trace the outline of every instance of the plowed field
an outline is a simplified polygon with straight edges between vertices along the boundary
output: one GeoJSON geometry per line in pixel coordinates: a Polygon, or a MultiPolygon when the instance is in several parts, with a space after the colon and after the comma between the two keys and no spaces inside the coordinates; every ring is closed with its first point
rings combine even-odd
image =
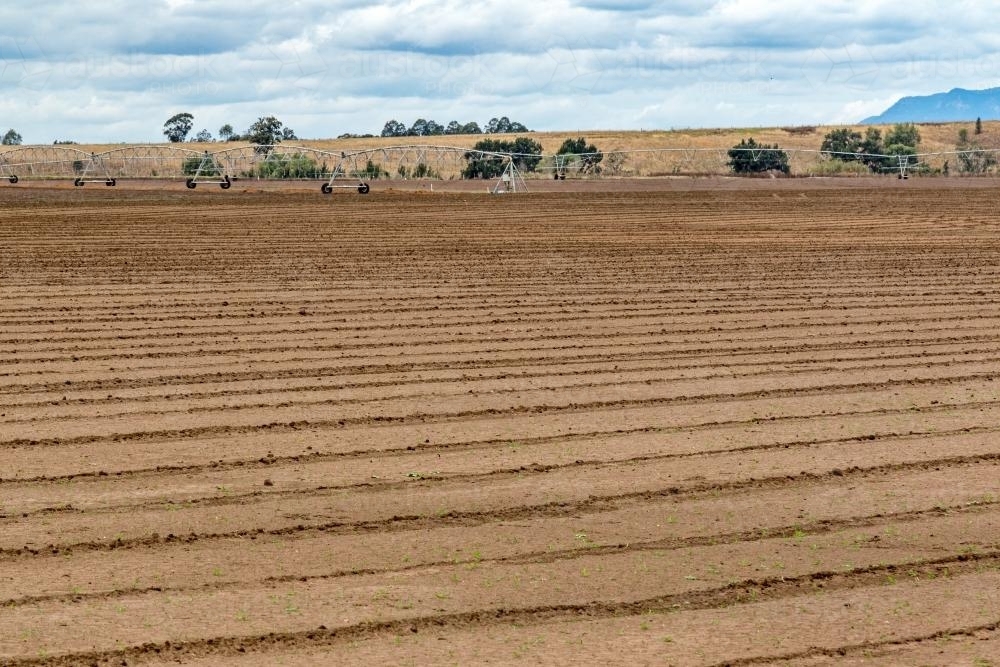
{"type": "Polygon", "coordinates": [[[746,189],[670,186],[511,195],[373,191],[368,197],[279,189],[0,187],[0,665],[513,664],[992,664],[1000,650],[1000,230],[995,189],[887,179],[863,186],[781,181],[746,189]]]}

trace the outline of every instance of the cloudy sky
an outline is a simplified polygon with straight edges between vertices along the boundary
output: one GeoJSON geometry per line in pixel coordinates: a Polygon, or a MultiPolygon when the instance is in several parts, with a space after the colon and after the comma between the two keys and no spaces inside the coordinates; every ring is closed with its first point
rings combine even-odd
{"type": "Polygon", "coordinates": [[[17,128],[26,143],[50,143],[54,140],[162,142],[162,123],[175,112],[193,112],[196,128],[215,133],[226,122],[241,131],[261,115],[275,115],[303,137],[324,138],[347,132],[379,134],[386,120],[485,121],[504,114],[537,130],[738,127],[852,122],[883,110],[901,96],[1000,85],[1000,32],[995,27],[1000,2],[856,1],[676,0],[668,3],[633,0],[391,0],[367,2],[331,0],[167,0],[79,2],[5,2],[0,10],[0,128],[17,128]]]}

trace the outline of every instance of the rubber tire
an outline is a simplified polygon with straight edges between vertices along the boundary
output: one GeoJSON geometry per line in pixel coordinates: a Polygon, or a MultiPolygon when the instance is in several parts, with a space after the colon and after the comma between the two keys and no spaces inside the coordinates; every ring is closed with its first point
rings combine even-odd
{"type": "Polygon", "coordinates": [[[226,176],[224,181],[220,184],[221,189],[226,190],[230,189],[230,188],[232,184],[228,176],[226,176]]]}
{"type": "Polygon", "coordinates": [[[325,183],[321,185],[321,190],[323,194],[330,194],[333,192],[333,188],[329,183],[325,183]]]}
{"type": "Polygon", "coordinates": [[[18,176],[16,175],[11,175],[8,180],[12,184],[17,184],[19,180],[18,176]]]}
{"type": "Polygon", "coordinates": [[[186,182],[186,187],[189,189],[195,189],[197,185],[198,184],[194,182],[193,178],[189,178],[186,182]]]}
{"type": "Polygon", "coordinates": [[[368,194],[370,190],[370,186],[366,183],[363,183],[358,186],[358,193],[363,195],[368,194]]]}
{"type": "Polygon", "coordinates": [[[115,187],[117,183],[116,179],[112,178],[105,182],[106,187],[115,187]]]}
{"type": "Polygon", "coordinates": [[[82,178],[77,177],[74,181],[74,186],[79,187],[83,187],[84,185],[82,178]]]}

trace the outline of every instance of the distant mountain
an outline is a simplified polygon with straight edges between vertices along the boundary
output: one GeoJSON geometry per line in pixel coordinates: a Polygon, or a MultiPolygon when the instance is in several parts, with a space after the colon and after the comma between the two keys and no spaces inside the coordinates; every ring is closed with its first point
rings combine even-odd
{"type": "Polygon", "coordinates": [[[970,90],[955,88],[948,92],[922,96],[903,97],[880,115],[867,118],[861,121],[862,124],[877,124],[907,122],[938,122],[975,120],[977,117],[986,120],[1000,119],[1000,88],[993,88],[982,90],[970,90]]]}

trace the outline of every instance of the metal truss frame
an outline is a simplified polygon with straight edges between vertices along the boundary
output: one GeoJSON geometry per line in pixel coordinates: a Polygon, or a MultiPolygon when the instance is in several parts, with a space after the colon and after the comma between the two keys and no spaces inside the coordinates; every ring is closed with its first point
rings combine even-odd
{"type": "Polygon", "coordinates": [[[102,183],[109,187],[113,187],[117,185],[117,180],[111,175],[111,171],[105,158],[106,153],[100,154],[91,153],[88,160],[84,164],[79,176],[74,181],[74,186],[81,187],[88,183],[102,183]],[[103,177],[98,175],[103,172],[103,177]]]}
{"type": "MultiPolygon", "coordinates": [[[[225,171],[223,166],[218,159],[216,154],[205,151],[201,156],[194,174],[186,179],[186,187],[189,189],[194,189],[200,184],[214,184],[218,185],[225,190],[230,188],[232,183],[230,176],[225,171]]],[[[188,164],[193,164],[194,158],[190,158],[192,161],[188,164]]]]}
{"type": "MultiPolygon", "coordinates": [[[[26,178],[71,178],[75,184],[102,183],[113,187],[119,178],[150,178],[183,179],[187,187],[214,183],[227,190],[236,179],[320,181],[320,190],[327,195],[338,189],[354,190],[363,194],[369,192],[371,182],[378,179],[459,178],[469,159],[493,158],[516,162],[526,156],[439,145],[409,144],[368,148],[342,152],[295,145],[220,145],[217,151],[200,151],[181,145],[139,145],[124,145],[101,152],[88,152],[80,147],[63,145],[0,147],[0,176],[13,185],[26,178]]],[[[550,174],[557,179],[576,177],[664,176],[669,175],[727,173],[731,150],[746,150],[758,159],[770,148],[738,149],[684,147],[605,151],[600,170],[580,170],[574,156],[544,155],[533,171],[550,174]]],[[[791,168],[798,174],[805,174],[829,159],[877,159],[888,166],[882,171],[896,173],[901,180],[927,169],[942,169],[949,158],[966,158],[971,154],[982,155],[983,164],[1000,165],[1000,149],[959,150],[917,154],[913,156],[838,154],[808,149],[781,149],[788,155],[791,168]]],[[[518,191],[522,191],[523,175],[519,170],[518,191]]],[[[998,168],[991,165],[989,174],[998,168]]]]}

